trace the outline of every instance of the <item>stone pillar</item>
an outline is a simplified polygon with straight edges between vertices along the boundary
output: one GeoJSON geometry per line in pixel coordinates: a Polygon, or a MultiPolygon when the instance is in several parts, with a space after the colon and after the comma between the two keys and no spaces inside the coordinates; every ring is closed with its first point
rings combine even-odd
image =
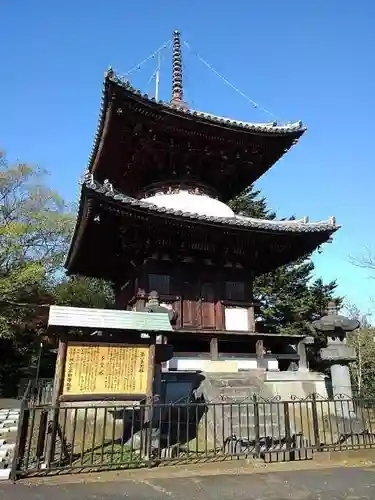
{"type": "Polygon", "coordinates": [[[300,341],[297,346],[297,352],[299,356],[298,372],[299,371],[309,371],[309,369],[306,352],[306,345],[310,345],[314,343],[314,338],[310,336],[307,336],[300,341]]]}
{"type": "MultiPolygon", "coordinates": [[[[325,334],[327,338],[327,346],[320,350],[321,359],[327,361],[330,366],[333,395],[336,400],[351,400],[352,396],[351,378],[348,364],[356,359],[354,350],[346,344],[346,337],[348,332],[352,332],[360,326],[358,320],[351,320],[343,316],[338,315],[336,303],[332,302],[328,305],[327,315],[312,323],[315,329],[325,334]]],[[[355,416],[354,413],[353,405],[348,403],[342,404],[338,403],[335,405],[337,414],[345,418],[355,416]]]]}
{"type": "Polygon", "coordinates": [[[267,366],[266,361],[264,358],[265,352],[264,346],[263,339],[258,339],[256,342],[256,352],[257,368],[260,369],[266,369],[267,366]]]}

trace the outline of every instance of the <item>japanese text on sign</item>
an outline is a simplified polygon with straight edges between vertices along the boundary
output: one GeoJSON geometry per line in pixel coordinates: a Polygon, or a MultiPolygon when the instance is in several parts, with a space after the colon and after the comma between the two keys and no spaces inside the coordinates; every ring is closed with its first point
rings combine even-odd
{"type": "Polygon", "coordinates": [[[77,395],[142,394],[147,394],[149,351],[149,346],[126,346],[114,344],[69,343],[67,349],[63,391],[63,395],[77,395]]]}

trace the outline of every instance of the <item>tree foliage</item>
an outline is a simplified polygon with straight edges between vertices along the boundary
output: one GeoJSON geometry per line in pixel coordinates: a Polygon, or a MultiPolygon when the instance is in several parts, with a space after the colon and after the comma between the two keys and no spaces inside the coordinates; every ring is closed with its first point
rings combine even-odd
{"type": "Polygon", "coordinates": [[[375,398],[375,380],[374,376],[375,370],[375,329],[371,325],[366,314],[361,314],[360,310],[353,304],[346,304],[346,308],[348,316],[360,322],[360,328],[348,336],[348,344],[354,349],[356,360],[350,364],[350,370],[352,379],[352,383],[355,391],[358,396],[364,398],[375,398]]]}
{"type": "Polygon", "coordinates": [[[55,303],[91,307],[109,307],[113,302],[112,291],[109,285],[100,281],[81,278],[71,279],[65,278],[63,271],[63,260],[66,253],[74,225],[75,215],[70,206],[53,190],[47,186],[45,180],[46,172],[32,166],[20,163],[10,166],[4,155],[0,155],[0,385],[12,388],[16,385],[16,380],[22,373],[31,374],[41,338],[44,334],[48,309],[39,306],[55,303]]]}
{"type": "Polygon", "coordinates": [[[72,278],[64,280],[57,284],[54,290],[54,300],[57,305],[66,305],[78,307],[110,308],[114,306],[114,295],[113,290],[109,283],[103,280],[95,279],[91,279],[80,277],[72,277],[72,278]]]}
{"type": "Polygon", "coordinates": [[[371,398],[375,398],[375,380],[374,376],[375,370],[375,329],[368,326],[366,327],[361,327],[356,334],[350,335],[348,342],[355,350],[356,360],[355,362],[351,363],[350,367],[353,384],[359,397],[371,398]]]}
{"type": "MultiPolygon", "coordinates": [[[[0,301],[5,302],[30,302],[30,299],[36,299],[38,304],[42,290],[47,290],[60,266],[71,232],[74,219],[67,206],[55,191],[46,187],[43,181],[44,172],[28,165],[23,164],[9,165],[3,154],[0,158],[0,301]]],[[[0,317],[0,336],[13,335],[12,323],[8,315],[4,315],[4,310],[0,317]]],[[[15,315],[20,315],[18,310],[15,315]]]]}

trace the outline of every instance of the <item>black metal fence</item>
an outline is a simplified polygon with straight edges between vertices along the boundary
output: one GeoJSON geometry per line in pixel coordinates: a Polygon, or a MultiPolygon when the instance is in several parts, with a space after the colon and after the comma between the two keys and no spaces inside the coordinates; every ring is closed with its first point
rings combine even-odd
{"type": "Polygon", "coordinates": [[[54,380],[53,378],[43,378],[35,379],[31,380],[27,378],[24,378],[20,380],[18,388],[18,399],[22,399],[25,397],[25,393],[28,389],[29,386],[29,398],[27,398],[32,400],[34,404],[42,404],[46,405],[51,403],[52,399],[53,384],[54,380]]]}
{"type": "Polygon", "coordinates": [[[313,452],[375,447],[375,400],[363,400],[340,397],[330,401],[313,395],[305,400],[293,398],[288,401],[268,400],[255,396],[250,400],[238,402],[227,400],[215,402],[196,401],[187,403],[165,405],[160,404],[129,406],[117,404],[66,404],[57,408],[23,401],[12,471],[13,478],[40,473],[105,469],[150,467],[169,462],[174,464],[213,460],[235,459],[240,457],[262,458],[267,461],[282,460],[298,460],[312,458],[313,452]]]}

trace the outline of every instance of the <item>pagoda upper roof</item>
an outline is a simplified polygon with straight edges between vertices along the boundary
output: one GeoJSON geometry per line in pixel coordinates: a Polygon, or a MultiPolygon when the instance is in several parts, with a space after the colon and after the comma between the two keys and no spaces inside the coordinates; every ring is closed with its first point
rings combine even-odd
{"type": "Polygon", "coordinates": [[[88,168],[102,183],[108,177],[125,193],[136,197],[139,191],[149,184],[167,179],[178,179],[187,173],[183,154],[189,153],[191,162],[189,175],[216,190],[225,202],[257,180],[262,175],[296,143],[306,129],[300,121],[279,126],[276,122],[266,123],[254,123],[230,119],[190,109],[188,107],[155,100],[142,93],[110,69],[105,75],[101,109],[96,136],[90,158],[88,168]],[[215,165],[211,168],[195,165],[203,158],[215,165]],[[141,163],[149,161],[147,167],[141,163]],[[147,148],[148,156],[144,154],[147,148]],[[171,162],[172,152],[174,156],[171,162]]]}
{"type": "Polygon", "coordinates": [[[105,87],[107,82],[112,82],[132,94],[143,100],[146,104],[151,103],[155,104],[159,107],[161,111],[169,112],[174,111],[183,117],[191,116],[205,120],[211,123],[236,130],[264,133],[293,135],[294,136],[298,133],[301,135],[306,129],[301,120],[294,122],[278,125],[276,121],[261,123],[237,120],[213,114],[191,109],[187,106],[181,105],[177,105],[172,102],[165,102],[161,100],[157,101],[155,98],[151,98],[146,94],[137,89],[131,85],[130,81],[119,76],[111,67],[105,74],[105,87]]]}

